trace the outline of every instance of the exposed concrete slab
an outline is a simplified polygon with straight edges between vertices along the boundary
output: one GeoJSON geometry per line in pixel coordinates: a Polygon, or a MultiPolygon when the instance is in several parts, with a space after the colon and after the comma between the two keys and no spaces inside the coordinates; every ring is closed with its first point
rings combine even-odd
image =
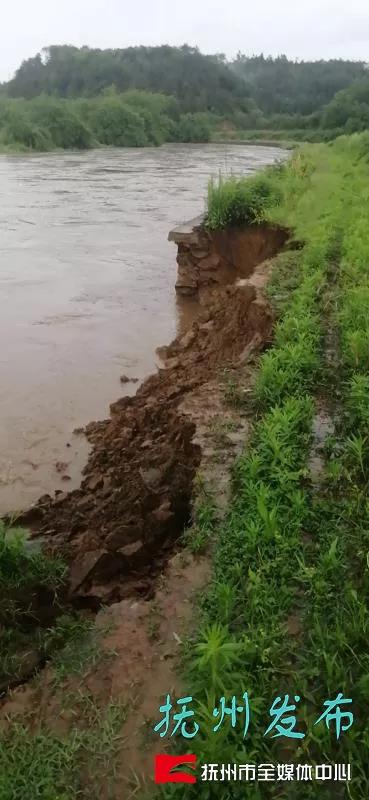
{"type": "Polygon", "coordinates": [[[168,240],[173,241],[177,243],[183,242],[187,242],[196,231],[203,225],[205,219],[205,215],[204,213],[192,219],[183,223],[170,231],[168,235],[168,240]]]}

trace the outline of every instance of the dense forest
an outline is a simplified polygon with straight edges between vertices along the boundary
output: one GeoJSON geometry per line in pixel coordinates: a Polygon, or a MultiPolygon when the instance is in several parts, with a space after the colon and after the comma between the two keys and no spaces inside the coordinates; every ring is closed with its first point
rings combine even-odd
{"type": "Polygon", "coordinates": [[[223,54],[204,55],[196,48],[188,46],[135,47],[103,50],[64,45],[50,47],[22,63],[12,80],[0,86],[0,146],[4,149],[22,149],[85,148],[98,145],[133,146],[157,145],[165,141],[199,142],[223,138],[278,138],[318,140],[331,139],[340,134],[364,130],[369,124],[369,73],[365,63],[342,60],[307,62],[290,61],[285,57],[244,56],[241,52],[233,62],[228,62],[223,54]]]}
{"type": "Polygon", "coordinates": [[[355,81],[366,76],[366,69],[364,63],[339,60],[304,62],[289,61],[284,55],[274,59],[261,56],[248,57],[239,53],[232,65],[233,72],[242,77],[246,85],[259,108],[266,114],[296,114],[306,115],[310,114],[326,105],[337,92],[347,87],[355,81]]]}
{"type": "Polygon", "coordinates": [[[242,77],[231,71],[219,57],[202,55],[197,49],[186,46],[179,48],[166,46],[156,47],[133,47],[120,50],[97,50],[86,47],[52,46],[22,64],[13,79],[7,86],[8,96],[30,98],[44,93],[67,97],[94,97],[113,85],[120,93],[133,88],[175,96],[179,100],[184,113],[209,110],[225,113],[234,109],[249,110],[249,92],[242,77]]]}

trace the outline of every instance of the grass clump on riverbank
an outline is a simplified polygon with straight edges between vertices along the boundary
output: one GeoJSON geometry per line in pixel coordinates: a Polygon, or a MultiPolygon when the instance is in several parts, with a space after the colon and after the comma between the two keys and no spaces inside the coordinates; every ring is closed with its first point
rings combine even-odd
{"type": "Polygon", "coordinates": [[[65,565],[58,559],[53,559],[32,549],[31,543],[26,541],[23,531],[15,528],[8,528],[0,521],[0,690],[4,691],[9,684],[13,685],[32,674],[43,660],[43,632],[53,620],[61,606],[64,589],[65,565]]]}
{"type": "Polygon", "coordinates": [[[25,531],[0,523],[0,693],[31,678],[51,659],[57,674],[64,675],[66,668],[72,671],[96,658],[96,644],[91,634],[93,626],[88,617],[75,614],[66,601],[66,566],[61,559],[44,554],[36,543],[26,538],[25,531]]]}
{"type": "Polygon", "coordinates": [[[100,636],[106,632],[102,625],[98,630],[88,617],[75,613],[66,603],[66,567],[60,559],[43,554],[35,542],[26,538],[24,530],[0,524],[0,695],[7,700],[8,690],[39,676],[49,688],[49,702],[55,701],[55,688],[59,690],[59,704],[50,712],[46,704],[41,713],[38,705],[27,707],[27,713],[22,713],[22,693],[18,706],[2,717],[0,736],[0,800],[73,800],[77,797],[99,798],[102,791],[108,798],[115,774],[115,761],[121,742],[121,730],[125,713],[122,704],[107,701],[101,709],[83,686],[82,677],[103,658],[113,655],[101,647],[100,636]],[[46,678],[41,671],[49,663],[46,678]]]}
{"type": "MultiPolygon", "coordinates": [[[[253,391],[256,418],[249,446],[235,465],[233,495],[227,515],[215,534],[213,576],[202,604],[198,631],[189,644],[185,664],[186,685],[200,729],[189,748],[198,755],[200,764],[283,764],[351,764],[351,783],[306,781],[303,785],[304,798],[347,797],[364,800],[368,797],[366,704],[369,698],[368,609],[369,579],[367,564],[369,519],[368,514],[369,455],[368,414],[369,225],[367,144],[364,135],[339,140],[331,146],[309,146],[285,165],[264,175],[279,192],[273,205],[268,200],[256,217],[289,226],[304,246],[296,255],[288,303],[286,299],[286,269],[281,270],[281,288],[285,295],[273,345],[260,359],[253,391]],[[318,722],[328,700],[334,701],[340,691],[347,702],[340,711],[353,713],[353,725],[337,734],[335,723],[318,722]],[[297,739],[279,736],[277,727],[266,733],[273,719],[270,709],[277,696],[287,695],[292,708],[284,716],[283,729],[288,728],[287,717],[292,715],[297,739]],[[228,709],[235,694],[242,711],[232,727],[229,714],[216,734],[213,712],[224,695],[228,709]],[[243,739],[242,693],[248,692],[251,711],[249,729],[243,739]],[[330,421],[325,434],[321,432],[326,418],[330,421]]],[[[217,779],[185,788],[186,797],[301,797],[300,781],[249,783],[217,779]]],[[[240,212],[233,186],[222,183],[209,189],[209,219],[226,198],[227,212],[240,212]]],[[[273,295],[278,297],[278,272],[273,273],[273,295]]],[[[246,206],[244,221],[250,222],[250,209],[246,206]]],[[[176,797],[176,787],[167,796],[176,797]]]]}
{"type": "Polygon", "coordinates": [[[226,227],[265,221],[267,209],[275,204],[277,190],[267,173],[247,179],[231,178],[225,181],[220,177],[218,183],[211,179],[208,188],[208,200],[207,227],[211,230],[221,229],[226,227]]]}
{"type": "Polygon", "coordinates": [[[308,178],[313,166],[302,151],[291,160],[288,164],[278,163],[251,177],[232,178],[224,179],[220,175],[218,180],[210,179],[208,186],[206,224],[210,230],[222,229],[228,226],[234,226],[267,222],[273,210],[277,209],[285,203],[287,198],[290,206],[293,202],[293,198],[300,195],[304,180],[308,178]]]}

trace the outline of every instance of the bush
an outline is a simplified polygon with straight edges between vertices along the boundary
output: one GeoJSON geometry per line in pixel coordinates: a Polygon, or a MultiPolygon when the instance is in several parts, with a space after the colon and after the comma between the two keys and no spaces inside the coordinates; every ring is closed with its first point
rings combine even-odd
{"type": "Polygon", "coordinates": [[[140,115],[123,104],[121,100],[117,97],[105,97],[97,101],[96,100],[90,116],[90,122],[98,140],[101,144],[125,147],[131,146],[142,147],[148,144],[148,138],[146,132],[144,119],[140,115]]]}
{"type": "Polygon", "coordinates": [[[213,179],[209,182],[208,191],[208,202],[207,225],[208,229],[215,229],[261,222],[266,219],[266,209],[278,201],[278,193],[272,181],[271,173],[244,179],[231,178],[224,181],[220,176],[217,184],[213,179]]]}
{"type": "Polygon", "coordinates": [[[2,142],[7,146],[13,146],[17,149],[24,149],[47,150],[51,149],[53,145],[48,133],[30,118],[28,107],[17,102],[8,102],[0,105],[0,129],[2,142]]]}
{"type": "Polygon", "coordinates": [[[174,97],[168,96],[162,94],[139,90],[129,90],[120,95],[121,101],[132,110],[139,114],[143,119],[148,140],[150,144],[159,145],[171,139],[171,135],[175,121],[179,119],[179,106],[178,102],[174,97]]]}
{"type": "Polygon", "coordinates": [[[185,143],[188,142],[209,142],[211,135],[211,128],[207,118],[207,115],[202,113],[190,114],[181,115],[175,134],[176,141],[185,143]]]}
{"type": "Polygon", "coordinates": [[[32,123],[25,115],[13,113],[9,115],[9,119],[2,132],[2,139],[5,145],[20,145],[27,149],[46,151],[52,148],[53,145],[48,133],[32,123]]]}
{"type": "Polygon", "coordinates": [[[323,128],[333,128],[342,127],[347,134],[366,129],[369,124],[369,80],[366,78],[362,80],[355,82],[349,87],[338,92],[327,106],[323,110],[321,117],[321,124],[323,128]]]}
{"type": "Polygon", "coordinates": [[[86,149],[92,146],[93,140],[91,132],[66,102],[62,101],[54,101],[46,97],[31,102],[28,107],[30,119],[32,120],[33,124],[39,126],[44,134],[50,139],[54,147],[66,149],[86,149]]]}
{"type": "Polygon", "coordinates": [[[143,121],[145,133],[147,138],[147,143],[158,146],[167,141],[170,128],[170,120],[158,120],[151,112],[146,109],[140,109],[139,114],[143,121]]]}

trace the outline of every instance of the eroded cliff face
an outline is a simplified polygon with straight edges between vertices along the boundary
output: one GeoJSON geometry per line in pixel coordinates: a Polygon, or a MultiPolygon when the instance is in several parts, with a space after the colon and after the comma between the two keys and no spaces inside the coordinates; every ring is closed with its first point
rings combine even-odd
{"type": "MultiPolygon", "coordinates": [[[[284,230],[259,226],[210,234],[200,225],[190,223],[187,232],[170,234],[179,246],[179,290],[200,293],[200,312],[195,322],[168,346],[158,349],[164,366],[144,381],[134,397],[124,397],[111,405],[111,419],[86,425],[85,433],[93,446],[80,488],[72,492],[43,497],[25,518],[33,527],[35,534],[43,537],[48,549],[55,553],[62,553],[69,564],[69,598],[77,604],[96,608],[102,603],[113,603],[132,595],[148,597],[154,590],[155,580],[190,520],[195,476],[202,462],[202,452],[197,433],[199,418],[199,403],[194,401],[224,371],[243,363],[271,337],[273,320],[270,308],[261,291],[268,269],[263,260],[280,249],[288,235],[284,230]]],[[[205,411],[211,418],[211,397],[205,401],[205,411]]]]}
{"type": "Polygon", "coordinates": [[[251,285],[225,287],[216,291],[189,330],[161,352],[164,367],[145,381],[133,397],[124,397],[111,405],[111,420],[89,424],[85,432],[93,446],[80,489],[66,494],[58,493],[55,498],[43,497],[32,511],[33,523],[38,534],[45,536],[48,548],[55,553],[62,553],[70,565],[70,597],[78,604],[97,608],[100,603],[116,602],[129,595],[150,596],[155,579],[190,519],[194,479],[201,462],[201,449],[196,441],[196,419],[182,411],[181,405],[184,399],[241,356],[250,343],[259,345],[271,334],[272,318],[268,305],[251,285]]]}
{"type": "Polygon", "coordinates": [[[178,293],[184,295],[196,295],[201,289],[233,283],[237,277],[248,277],[257,264],[275,255],[287,241],[289,233],[286,229],[276,226],[262,224],[246,226],[242,228],[229,228],[218,231],[208,231],[204,224],[204,216],[202,215],[170,231],[168,239],[176,243],[178,247],[177,259],[178,269],[177,279],[175,288],[178,293]]]}

